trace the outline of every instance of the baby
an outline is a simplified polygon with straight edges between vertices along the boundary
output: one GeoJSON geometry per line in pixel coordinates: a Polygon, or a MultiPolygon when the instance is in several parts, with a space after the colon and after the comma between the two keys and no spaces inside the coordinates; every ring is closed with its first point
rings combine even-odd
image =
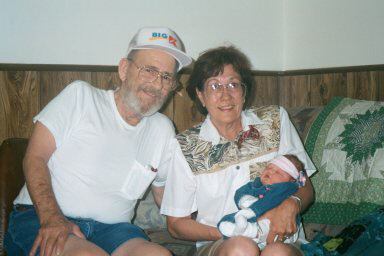
{"type": "MultiPolygon", "coordinates": [[[[264,248],[266,244],[266,240],[269,230],[270,221],[267,219],[257,221],[258,218],[267,211],[277,206],[283,201],[295,193],[299,187],[303,186],[305,182],[304,171],[304,166],[296,156],[292,155],[286,155],[282,156],[278,156],[271,161],[262,172],[261,176],[237,189],[234,198],[239,211],[224,216],[218,224],[218,229],[225,238],[240,235],[249,237],[259,244],[260,249],[264,248]]],[[[294,235],[283,241],[287,243],[292,243],[296,241],[298,236],[298,230],[294,235]]],[[[300,223],[300,218],[298,215],[297,222],[300,223]]]]}

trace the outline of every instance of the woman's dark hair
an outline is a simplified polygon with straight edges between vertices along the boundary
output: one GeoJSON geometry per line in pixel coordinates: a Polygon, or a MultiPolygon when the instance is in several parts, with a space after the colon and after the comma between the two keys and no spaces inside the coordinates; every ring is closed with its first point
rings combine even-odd
{"type": "Polygon", "coordinates": [[[206,80],[210,78],[218,75],[223,72],[226,65],[232,65],[234,70],[240,75],[242,82],[246,85],[245,90],[245,101],[244,108],[248,107],[251,97],[251,93],[255,82],[252,74],[250,61],[243,53],[233,46],[221,47],[210,49],[201,54],[194,64],[193,69],[189,78],[186,89],[189,96],[196,104],[200,112],[205,115],[207,114],[207,110],[202,105],[197,96],[196,90],[203,91],[206,80]]]}

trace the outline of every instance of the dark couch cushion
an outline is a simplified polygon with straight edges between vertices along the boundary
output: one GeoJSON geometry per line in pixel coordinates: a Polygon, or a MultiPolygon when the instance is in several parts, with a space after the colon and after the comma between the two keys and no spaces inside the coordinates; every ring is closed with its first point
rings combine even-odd
{"type": "Polygon", "coordinates": [[[13,201],[18,194],[20,190],[24,183],[24,178],[22,168],[22,160],[24,156],[28,141],[27,139],[21,138],[9,138],[11,139],[4,140],[0,148],[0,222],[0,255],[4,254],[3,244],[3,240],[4,236],[7,226],[7,220],[12,208],[13,201]]]}

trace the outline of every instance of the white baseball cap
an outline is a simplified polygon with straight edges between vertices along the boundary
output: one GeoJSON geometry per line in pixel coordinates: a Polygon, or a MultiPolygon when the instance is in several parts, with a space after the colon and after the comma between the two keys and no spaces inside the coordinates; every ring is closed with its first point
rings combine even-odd
{"type": "Polygon", "coordinates": [[[179,65],[178,71],[192,62],[192,58],[186,55],[184,46],[182,42],[175,32],[170,29],[166,27],[144,27],[139,29],[129,44],[127,55],[133,50],[140,49],[160,49],[165,51],[168,53],[178,61],[179,65]]]}

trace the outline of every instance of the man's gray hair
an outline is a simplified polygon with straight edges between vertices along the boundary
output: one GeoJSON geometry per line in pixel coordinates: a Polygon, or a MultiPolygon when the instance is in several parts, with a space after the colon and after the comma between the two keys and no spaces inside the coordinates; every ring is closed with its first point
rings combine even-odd
{"type": "MultiPolygon", "coordinates": [[[[135,56],[140,49],[134,49],[130,51],[127,57],[128,60],[134,60],[135,56]]],[[[180,64],[179,63],[175,58],[175,64],[176,62],[175,68],[175,72],[174,72],[176,75],[180,64]]]]}

